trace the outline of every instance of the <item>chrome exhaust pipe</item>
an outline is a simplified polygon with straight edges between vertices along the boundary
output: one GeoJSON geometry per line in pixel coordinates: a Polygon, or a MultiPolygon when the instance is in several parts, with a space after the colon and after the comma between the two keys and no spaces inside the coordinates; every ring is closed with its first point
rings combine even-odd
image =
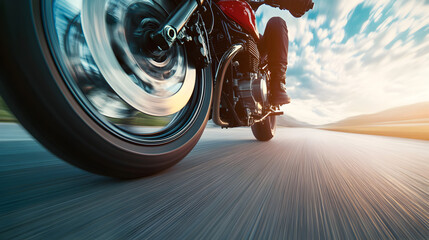
{"type": "Polygon", "coordinates": [[[182,29],[189,20],[198,7],[204,3],[204,0],[183,0],[177,8],[171,13],[170,13],[168,18],[150,37],[154,45],[159,49],[156,50],[164,51],[169,50],[176,40],[177,35],[182,29]]]}
{"type": "Polygon", "coordinates": [[[214,123],[219,126],[224,127],[228,127],[229,123],[222,121],[220,114],[220,109],[221,97],[224,80],[225,74],[233,58],[240,52],[244,49],[243,44],[234,44],[225,52],[220,61],[216,73],[215,77],[216,83],[213,100],[213,104],[212,117],[214,123]]]}

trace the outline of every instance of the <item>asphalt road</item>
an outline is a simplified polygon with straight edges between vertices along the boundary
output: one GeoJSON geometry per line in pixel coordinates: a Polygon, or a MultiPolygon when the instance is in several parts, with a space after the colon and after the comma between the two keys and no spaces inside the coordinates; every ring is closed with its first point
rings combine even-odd
{"type": "Polygon", "coordinates": [[[0,239],[240,239],[429,239],[429,142],[423,141],[342,133],[308,129],[279,129],[276,138],[266,143],[255,142],[249,129],[234,129],[230,130],[208,129],[194,151],[176,166],[155,176],[131,181],[122,181],[90,174],[68,165],[49,153],[16,125],[0,124],[0,239]]]}

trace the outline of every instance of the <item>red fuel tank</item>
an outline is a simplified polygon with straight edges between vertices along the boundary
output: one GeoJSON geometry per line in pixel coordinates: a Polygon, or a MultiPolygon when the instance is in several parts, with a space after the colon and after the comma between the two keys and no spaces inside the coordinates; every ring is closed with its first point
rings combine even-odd
{"type": "Polygon", "coordinates": [[[259,40],[259,33],[257,29],[256,22],[256,18],[253,10],[250,5],[246,2],[241,0],[222,0],[217,3],[221,10],[230,18],[236,22],[248,32],[256,39],[254,40],[259,40]]]}

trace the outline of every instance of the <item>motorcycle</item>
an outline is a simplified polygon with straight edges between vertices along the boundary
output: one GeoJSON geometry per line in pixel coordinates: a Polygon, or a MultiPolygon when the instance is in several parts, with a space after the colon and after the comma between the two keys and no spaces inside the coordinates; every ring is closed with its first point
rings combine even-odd
{"type": "MultiPolygon", "coordinates": [[[[222,0],[217,2],[200,0],[40,0],[13,1],[2,0],[0,8],[0,15],[3,33],[0,41],[1,55],[1,94],[16,117],[33,136],[49,150],[64,160],[80,168],[98,174],[121,178],[134,178],[149,175],[171,167],[187,155],[198,142],[209,119],[222,128],[250,127],[257,140],[267,141],[273,138],[276,130],[276,116],[283,114],[279,107],[270,103],[270,72],[264,59],[258,51],[257,43],[260,36],[257,30],[254,12],[247,2],[239,0],[222,0]]],[[[270,0],[268,4],[275,6],[275,1],[270,0]]]]}

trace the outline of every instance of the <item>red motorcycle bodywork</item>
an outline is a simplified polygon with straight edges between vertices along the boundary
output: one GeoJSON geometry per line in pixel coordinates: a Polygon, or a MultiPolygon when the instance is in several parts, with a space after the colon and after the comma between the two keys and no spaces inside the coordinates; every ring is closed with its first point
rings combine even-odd
{"type": "Polygon", "coordinates": [[[250,5],[246,2],[241,0],[222,0],[217,3],[221,10],[230,18],[236,22],[248,32],[258,41],[260,37],[257,29],[256,22],[256,18],[253,10],[250,5]]]}

